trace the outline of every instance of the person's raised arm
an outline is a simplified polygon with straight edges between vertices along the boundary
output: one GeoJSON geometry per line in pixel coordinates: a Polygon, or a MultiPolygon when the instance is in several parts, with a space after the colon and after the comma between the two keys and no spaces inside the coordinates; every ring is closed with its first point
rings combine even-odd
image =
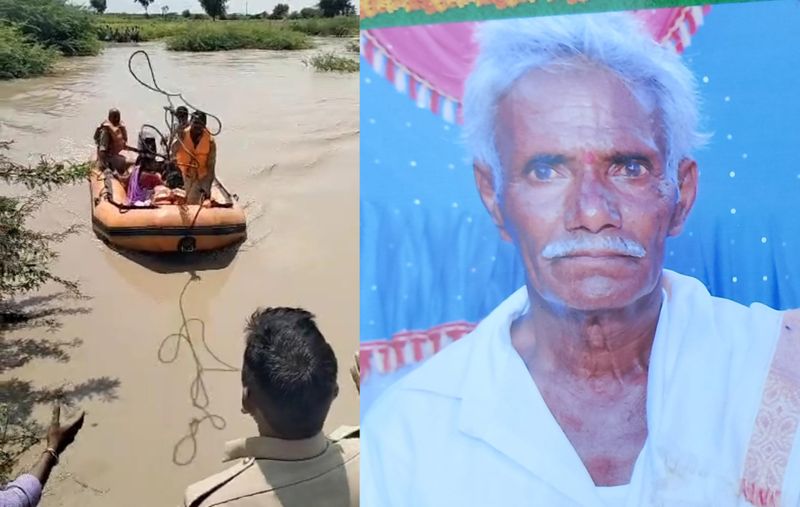
{"type": "Polygon", "coordinates": [[[43,488],[47,481],[53,468],[58,462],[59,457],[68,446],[74,441],[75,437],[83,425],[85,414],[83,411],[78,418],[65,426],[60,426],[60,405],[56,404],[53,408],[51,424],[48,430],[47,441],[47,448],[42,454],[40,459],[31,471],[31,475],[37,478],[43,488]]]}
{"type": "Polygon", "coordinates": [[[74,441],[75,436],[82,426],[84,419],[83,413],[73,422],[65,426],[60,426],[60,406],[56,405],[53,410],[52,420],[47,437],[48,446],[30,472],[19,476],[12,482],[6,485],[0,493],[0,507],[36,507],[41,499],[42,490],[48,479],[53,468],[58,462],[59,455],[74,441]]]}

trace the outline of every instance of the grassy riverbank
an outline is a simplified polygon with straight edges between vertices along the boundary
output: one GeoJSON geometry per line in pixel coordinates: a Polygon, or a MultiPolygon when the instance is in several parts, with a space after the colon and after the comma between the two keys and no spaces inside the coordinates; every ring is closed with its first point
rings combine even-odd
{"type": "Polygon", "coordinates": [[[258,26],[249,22],[213,23],[207,22],[193,26],[192,30],[186,30],[166,39],[168,49],[175,51],[189,51],[194,52],[242,49],[295,50],[312,48],[312,42],[307,35],[281,27],[258,26]]]}
{"type": "Polygon", "coordinates": [[[188,32],[206,31],[210,34],[217,34],[224,30],[236,31],[236,34],[265,32],[272,33],[276,30],[283,29],[311,36],[334,37],[348,37],[358,35],[359,18],[355,16],[323,18],[272,20],[264,19],[245,19],[210,21],[202,17],[194,18],[164,17],[150,17],[127,15],[97,15],[97,31],[100,39],[115,42],[148,41],[185,36],[188,32]]]}

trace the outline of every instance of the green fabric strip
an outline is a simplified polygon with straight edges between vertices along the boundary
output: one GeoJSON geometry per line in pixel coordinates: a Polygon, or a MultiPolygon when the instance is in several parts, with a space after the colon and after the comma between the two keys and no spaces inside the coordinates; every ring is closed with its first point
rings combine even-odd
{"type": "Polygon", "coordinates": [[[774,1],[772,0],[708,0],[701,2],[697,0],[591,0],[571,5],[565,0],[556,0],[551,2],[539,0],[535,3],[528,3],[508,8],[499,9],[493,5],[478,6],[473,4],[460,8],[456,7],[440,13],[428,14],[421,10],[410,12],[401,10],[391,13],[383,13],[360,21],[360,28],[365,29],[422,24],[473,21],[508,18],[617,11],[718,4],[731,3],[740,3],[756,1],[774,1]]]}

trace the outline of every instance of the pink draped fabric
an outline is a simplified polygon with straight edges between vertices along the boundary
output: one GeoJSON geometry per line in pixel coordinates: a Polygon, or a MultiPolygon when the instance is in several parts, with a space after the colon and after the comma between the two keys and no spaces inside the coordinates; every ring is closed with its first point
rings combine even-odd
{"type": "MultiPolygon", "coordinates": [[[[464,22],[384,28],[365,31],[364,49],[363,53],[368,62],[389,80],[395,83],[409,94],[412,100],[419,101],[420,85],[425,88],[430,96],[420,105],[439,113],[441,96],[459,104],[463,93],[464,82],[470,70],[478,48],[473,40],[474,22],[464,22]]],[[[677,51],[683,51],[709,11],[711,6],[699,7],[685,7],[630,11],[632,15],[640,19],[657,42],[673,44],[677,51]]]]}

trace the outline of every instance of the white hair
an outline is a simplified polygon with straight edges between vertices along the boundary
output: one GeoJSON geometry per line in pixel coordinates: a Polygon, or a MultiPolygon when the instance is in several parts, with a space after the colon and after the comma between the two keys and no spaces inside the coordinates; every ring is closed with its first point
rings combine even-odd
{"type": "Polygon", "coordinates": [[[494,173],[496,190],[501,185],[502,171],[496,147],[495,130],[498,103],[516,81],[532,70],[559,65],[569,66],[595,64],[614,72],[638,99],[652,103],[661,122],[667,172],[671,180],[675,181],[678,166],[681,160],[703,145],[708,137],[698,131],[698,101],[695,78],[674,49],[658,45],[630,13],[605,13],[489,21],[482,23],[476,36],[481,50],[465,86],[464,101],[464,132],[468,146],[475,160],[490,167],[494,173]]]}

